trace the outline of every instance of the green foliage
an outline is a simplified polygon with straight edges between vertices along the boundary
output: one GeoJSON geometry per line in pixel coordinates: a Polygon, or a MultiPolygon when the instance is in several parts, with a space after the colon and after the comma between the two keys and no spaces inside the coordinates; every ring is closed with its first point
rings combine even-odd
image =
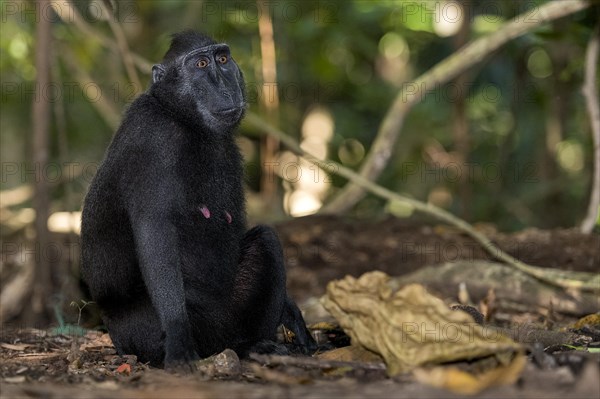
{"type": "Polygon", "coordinates": [[[71,302],[70,306],[77,306],[79,310],[78,320],[76,325],[65,323],[61,308],[58,303],[54,305],[54,312],[56,319],[58,323],[58,326],[54,327],[50,332],[51,335],[63,335],[82,336],[86,334],[87,330],[79,325],[81,320],[81,310],[89,304],[95,303],[81,300],[82,305],[76,302],[71,302]]]}
{"type": "MultiPolygon", "coordinates": [[[[443,205],[473,221],[488,221],[510,230],[530,226],[572,226],[582,218],[588,200],[592,157],[589,124],[580,92],[585,48],[595,18],[593,11],[586,11],[544,27],[513,41],[468,73],[467,86],[454,84],[436,88],[412,111],[404,125],[394,158],[379,181],[383,185],[421,199],[433,199],[432,192],[443,193],[448,200],[443,205]],[[457,113],[464,112],[467,121],[468,151],[460,161],[454,128],[457,113]],[[462,91],[465,109],[459,112],[457,103],[462,91]]],[[[402,1],[281,1],[270,3],[276,47],[280,126],[290,134],[298,136],[304,115],[318,103],[333,115],[335,128],[328,156],[357,169],[361,159],[341,155],[362,148],[368,151],[382,119],[400,87],[458,49],[455,36],[442,36],[439,25],[446,2],[402,1]]],[[[103,45],[101,40],[83,34],[74,25],[53,17],[53,76],[63,96],[53,103],[52,161],[61,164],[65,162],[91,163],[100,161],[113,132],[84,91],[94,89],[69,67],[69,56],[98,84],[100,100],[121,112],[134,97],[119,53],[103,45]],[[60,152],[59,102],[62,106],[68,154],[60,152]]],[[[170,33],[186,28],[200,29],[230,44],[249,84],[250,109],[262,113],[260,37],[258,27],[259,13],[255,2],[225,1],[112,2],[131,49],[152,62],[158,62],[168,45],[170,33]]],[[[32,90],[35,81],[34,54],[35,18],[22,13],[8,14],[4,8],[0,39],[2,82],[2,162],[21,162],[29,158],[32,90]],[[16,95],[7,90],[15,85],[18,89],[16,95]]],[[[529,9],[533,18],[536,5],[546,1],[502,2],[488,0],[473,3],[469,38],[476,38],[493,31],[511,18],[529,9]]],[[[92,30],[112,39],[114,35],[105,20],[97,16],[92,2],[76,1],[76,7],[92,30]]],[[[383,213],[382,202],[366,200],[359,209],[367,214],[383,213]]],[[[82,196],[89,179],[79,177],[70,181],[77,196],[82,196]]],[[[2,189],[23,183],[10,176],[2,180],[2,189]]],[[[60,203],[64,190],[54,190],[55,201],[60,203]]],[[[149,73],[140,73],[144,85],[150,81],[149,73]]],[[[75,211],[81,202],[77,199],[68,204],[75,211]]],[[[333,186],[341,186],[345,180],[335,177],[333,186]]]]}

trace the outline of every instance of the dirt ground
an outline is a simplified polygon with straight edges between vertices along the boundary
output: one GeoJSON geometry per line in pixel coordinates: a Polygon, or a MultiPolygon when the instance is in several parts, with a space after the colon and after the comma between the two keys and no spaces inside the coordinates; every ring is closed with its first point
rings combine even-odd
{"type": "MultiPolygon", "coordinates": [[[[322,295],[328,282],[348,275],[357,276],[372,270],[380,270],[392,276],[401,276],[412,272],[426,265],[433,265],[464,260],[490,260],[491,256],[486,252],[471,238],[451,227],[427,224],[415,221],[390,217],[373,221],[342,219],[332,216],[313,216],[291,220],[276,226],[284,245],[285,258],[288,269],[288,284],[291,295],[301,302],[308,298],[322,295]]],[[[595,272],[600,272],[600,234],[585,235],[574,229],[563,229],[547,230],[529,229],[511,234],[497,232],[492,225],[475,225],[501,249],[527,263],[538,266],[565,270],[595,272]]]]}
{"type": "MultiPolygon", "coordinates": [[[[3,328],[0,334],[0,397],[5,398],[131,398],[269,398],[292,397],[315,398],[457,398],[462,396],[418,382],[410,373],[391,378],[386,375],[384,364],[377,360],[329,361],[302,357],[289,359],[272,357],[239,360],[226,352],[200,366],[198,372],[192,375],[175,374],[151,368],[138,362],[134,356],[117,356],[106,334],[91,332],[83,336],[52,334],[47,330],[3,328]]],[[[348,275],[358,276],[372,270],[381,270],[393,276],[405,275],[427,266],[462,260],[491,259],[470,238],[451,228],[392,218],[369,221],[361,221],[319,216],[292,220],[276,226],[284,244],[290,294],[302,305],[308,305],[324,294],[327,282],[348,275]]],[[[577,342],[563,342],[571,346],[543,346],[534,342],[527,344],[527,364],[516,384],[487,389],[476,398],[600,398],[600,353],[600,328],[596,321],[573,328],[573,324],[580,316],[576,309],[568,315],[541,311],[535,306],[520,314],[513,309],[503,312],[514,322],[533,320],[550,332],[572,331],[577,342]]],[[[585,236],[574,230],[541,231],[532,229],[512,234],[503,234],[486,225],[480,227],[498,246],[522,260],[540,266],[597,273],[600,269],[600,235],[585,236]]],[[[326,335],[331,342],[344,342],[344,333],[332,330],[316,332],[326,335]]]]}

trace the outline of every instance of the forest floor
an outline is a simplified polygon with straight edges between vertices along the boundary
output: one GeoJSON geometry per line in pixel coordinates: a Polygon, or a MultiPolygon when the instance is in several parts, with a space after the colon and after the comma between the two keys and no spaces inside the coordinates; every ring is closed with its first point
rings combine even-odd
{"type": "MultiPolygon", "coordinates": [[[[331,320],[317,301],[324,294],[328,282],[349,275],[357,277],[372,270],[380,270],[392,276],[412,277],[450,304],[465,301],[461,296],[465,291],[457,282],[466,282],[468,302],[485,314],[487,323],[504,326],[526,323],[534,326],[542,333],[540,342],[525,342],[527,361],[516,383],[488,388],[475,396],[481,398],[600,398],[600,353],[600,327],[595,316],[589,324],[577,322],[582,317],[599,312],[597,296],[587,297],[577,292],[566,293],[534,288],[518,292],[506,291],[507,282],[487,280],[472,270],[453,279],[442,273],[446,263],[489,261],[490,257],[469,237],[452,228],[390,218],[374,221],[343,220],[333,217],[308,217],[281,223],[276,226],[284,245],[290,295],[297,300],[305,312],[308,324],[331,320]]],[[[292,358],[268,357],[240,360],[226,352],[200,366],[200,371],[192,375],[173,374],[138,363],[134,356],[117,356],[106,333],[90,332],[83,336],[59,334],[37,329],[5,329],[0,330],[0,398],[7,398],[268,398],[291,397],[316,398],[457,398],[466,396],[419,382],[411,372],[389,377],[381,360],[360,358],[339,362],[301,357],[292,358]]],[[[599,272],[600,268],[600,235],[585,236],[574,230],[560,229],[544,231],[532,229],[510,234],[497,233],[490,225],[478,226],[502,249],[530,264],[573,271],[599,272]]],[[[329,336],[343,341],[343,333],[329,331],[329,336]]]]}

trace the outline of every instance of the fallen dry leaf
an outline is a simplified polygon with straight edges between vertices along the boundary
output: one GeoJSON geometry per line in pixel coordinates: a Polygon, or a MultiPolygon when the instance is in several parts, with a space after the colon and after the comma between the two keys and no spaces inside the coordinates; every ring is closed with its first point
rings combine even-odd
{"type": "Polygon", "coordinates": [[[126,375],[130,375],[131,373],[131,365],[125,363],[121,365],[116,369],[117,374],[118,373],[124,374],[126,375]]]}
{"type": "Polygon", "coordinates": [[[314,356],[319,359],[352,362],[352,361],[369,363],[374,362],[381,363],[382,359],[379,355],[366,349],[361,346],[353,345],[327,351],[314,356]]]}
{"type": "Polygon", "coordinates": [[[581,329],[587,326],[594,327],[600,327],[600,314],[595,313],[597,314],[591,314],[583,317],[573,324],[572,327],[574,329],[581,329]]]}
{"type": "Polygon", "coordinates": [[[311,330],[315,330],[319,329],[324,330],[329,330],[337,328],[337,325],[333,323],[322,321],[310,325],[307,327],[311,330]]]}
{"type": "Polygon", "coordinates": [[[491,329],[478,325],[467,313],[450,310],[443,301],[429,294],[421,285],[415,284],[408,285],[395,292],[389,284],[390,278],[384,273],[376,271],[365,274],[358,279],[348,276],[344,279],[330,282],[327,288],[327,293],[323,298],[323,305],[337,320],[352,340],[353,344],[359,344],[371,351],[381,354],[386,361],[388,375],[394,375],[411,370],[419,366],[486,357],[491,355],[510,354],[520,351],[521,347],[509,338],[491,329]]]}
{"type": "Polygon", "coordinates": [[[99,351],[105,348],[112,348],[113,344],[109,334],[105,333],[101,334],[95,333],[92,336],[89,332],[86,337],[91,339],[91,341],[85,343],[80,346],[78,350],[84,351],[82,350],[91,351],[99,351]]]}
{"type": "Polygon", "coordinates": [[[0,346],[3,348],[16,351],[22,351],[31,346],[33,345],[25,344],[14,344],[2,343],[0,346]]]}
{"type": "Polygon", "coordinates": [[[419,382],[445,389],[461,394],[474,395],[492,386],[513,384],[519,377],[526,362],[526,357],[521,354],[517,354],[509,365],[497,367],[479,374],[474,374],[451,366],[445,367],[434,367],[430,369],[418,368],[413,371],[414,376],[419,382]]]}

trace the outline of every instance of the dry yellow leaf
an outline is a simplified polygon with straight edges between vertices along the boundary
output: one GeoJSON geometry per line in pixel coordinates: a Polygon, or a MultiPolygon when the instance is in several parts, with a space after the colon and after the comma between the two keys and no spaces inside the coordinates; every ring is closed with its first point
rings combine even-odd
{"type": "Polygon", "coordinates": [[[381,363],[382,359],[379,355],[368,350],[361,346],[350,346],[338,348],[324,352],[315,356],[319,359],[341,361],[346,361],[367,362],[365,363],[376,362],[381,363]]]}
{"type": "Polygon", "coordinates": [[[395,292],[391,287],[389,276],[382,272],[374,271],[365,274],[358,279],[348,276],[341,280],[333,281],[328,284],[326,295],[322,299],[324,307],[335,317],[355,345],[361,345],[371,351],[381,354],[386,363],[388,374],[393,375],[408,371],[420,366],[437,364],[454,361],[474,359],[520,351],[520,346],[509,338],[474,322],[471,316],[463,312],[450,310],[443,301],[429,294],[421,285],[415,284],[408,285],[395,292]]]}
{"type": "Polygon", "coordinates": [[[580,329],[586,326],[593,326],[597,327],[600,326],[600,314],[595,313],[597,314],[591,314],[583,317],[578,320],[577,322],[573,324],[572,328],[575,329],[580,329]]]}
{"type": "Polygon", "coordinates": [[[518,378],[526,362],[526,357],[521,354],[517,354],[509,365],[497,367],[480,374],[473,374],[459,369],[455,367],[434,367],[430,369],[418,368],[412,371],[417,380],[423,383],[452,391],[459,394],[474,395],[492,386],[513,384],[518,378]]]}
{"type": "Polygon", "coordinates": [[[90,332],[85,337],[90,339],[90,340],[80,345],[79,350],[84,351],[99,351],[105,348],[110,348],[114,346],[111,339],[109,334],[105,333],[90,332]]]}

